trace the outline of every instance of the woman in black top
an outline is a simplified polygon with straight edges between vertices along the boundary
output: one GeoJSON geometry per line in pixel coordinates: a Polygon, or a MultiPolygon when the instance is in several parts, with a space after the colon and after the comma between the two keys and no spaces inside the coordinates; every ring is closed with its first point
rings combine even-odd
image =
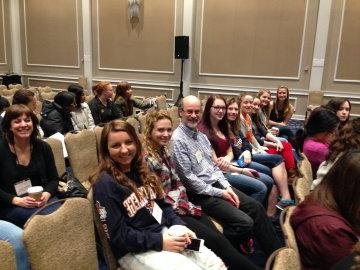
{"type": "MultiPolygon", "coordinates": [[[[3,137],[0,141],[0,218],[13,223],[21,227],[26,221],[37,209],[47,203],[57,190],[58,182],[58,176],[52,151],[49,145],[45,142],[37,138],[38,130],[35,128],[38,123],[37,117],[29,108],[24,105],[11,105],[7,111],[2,123],[3,137]],[[27,188],[33,186],[43,186],[43,191],[39,202],[27,195],[27,188]]],[[[50,213],[59,206],[56,206],[43,213],[50,213]]]]}
{"type": "Polygon", "coordinates": [[[102,123],[106,123],[110,121],[118,118],[122,118],[123,116],[120,110],[116,106],[112,100],[113,90],[112,86],[110,82],[101,82],[95,85],[94,85],[92,89],[95,95],[95,96],[88,104],[96,126],[97,125],[102,123]]]}

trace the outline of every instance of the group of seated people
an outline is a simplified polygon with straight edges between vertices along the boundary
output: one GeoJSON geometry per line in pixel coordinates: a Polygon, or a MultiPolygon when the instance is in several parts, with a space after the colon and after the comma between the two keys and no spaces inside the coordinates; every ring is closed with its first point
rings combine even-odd
{"type": "MultiPolygon", "coordinates": [[[[19,100],[14,93],[15,103],[6,110],[1,126],[3,134],[0,140],[0,187],[0,238],[12,241],[16,252],[18,269],[30,269],[21,241],[8,239],[5,232],[15,231],[21,236],[19,230],[37,209],[56,199],[59,178],[50,146],[38,137],[41,129],[46,137],[57,132],[64,134],[74,130],[90,129],[99,124],[104,124],[99,146],[99,165],[89,177],[93,189],[94,201],[111,248],[120,265],[125,269],[168,269],[169,265],[176,269],[261,269],[264,263],[253,259],[254,248],[261,250],[265,258],[282,246],[275,229],[280,211],[294,204],[288,184],[298,176],[296,149],[301,150],[308,156],[314,171],[319,167],[320,176],[314,183],[314,191],[296,208],[291,220],[299,247],[302,265],[306,269],[328,269],[352,252],[352,248],[360,238],[360,150],[360,124],[359,119],[349,120],[350,102],[339,107],[329,105],[317,108],[312,112],[303,129],[295,135],[287,125],[294,111],[289,101],[288,87],[279,86],[274,103],[267,89],[261,89],[256,97],[246,93],[237,98],[226,100],[221,96],[210,96],[203,107],[199,98],[190,95],[182,99],[179,106],[180,125],[174,130],[172,119],[166,110],[155,110],[147,113],[143,142],[139,138],[133,126],[124,120],[133,114],[133,107],[146,108],[153,106],[154,99],[145,104],[133,98],[130,85],[124,81],[117,86],[114,102],[111,83],[101,82],[93,87],[95,98],[86,105],[83,90],[79,85],[70,85],[68,90],[55,95],[54,102],[44,101],[40,125],[32,106],[35,96],[19,100]],[[205,245],[200,253],[187,250],[193,238],[203,239],[205,245]],[[43,192],[39,201],[27,195],[27,187],[42,186],[43,192]],[[322,165],[316,165],[327,146],[322,165]],[[212,219],[222,225],[223,233],[218,230],[212,219]]],[[[49,214],[59,208],[61,204],[54,204],[41,214],[49,214]]]]}

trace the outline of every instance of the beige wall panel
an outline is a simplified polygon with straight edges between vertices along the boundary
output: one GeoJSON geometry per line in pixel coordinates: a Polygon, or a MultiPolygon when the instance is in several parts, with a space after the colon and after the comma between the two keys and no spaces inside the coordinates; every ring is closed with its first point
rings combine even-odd
{"type": "Polygon", "coordinates": [[[358,80],[360,83],[360,15],[360,1],[356,0],[346,0],[345,6],[342,29],[340,48],[338,58],[338,63],[337,68],[336,79],[345,80],[358,80]]]}
{"type": "Polygon", "coordinates": [[[163,95],[166,96],[167,100],[170,101],[176,100],[177,96],[174,95],[175,89],[173,88],[163,88],[145,87],[141,87],[135,86],[131,88],[133,89],[133,95],[137,97],[146,97],[144,98],[150,97],[154,97],[163,95]]]}
{"type": "Polygon", "coordinates": [[[81,22],[81,17],[78,10],[81,9],[81,1],[77,0],[24,0],[23,5],[23,15],[25,46],[25,65],[46,66],[80,68],[80,45],[81,39],[79,25],[81,22]]]}
{"type": "Polygon", "coordinates": [[[330,21],[326,52],[323,78],[322,83],[322,89],[328,92],[329,94],[334,93],[346,96],[359,95],[360,79],[360,62],[359,47],[360,43],[359,32],[360,23],[359,16],[360,12],[359,1],[353,0],[332,0],[331,14],[330,21]]]}
{"type": "Polygon", "coordinates": [[[129,70],[141,70],[172,73],[173,71],[174,38],[175,4],[176,0],[161,0],[141,1],[141,14],[138,24],[132,25],[129,20],[127,10],[128,5],[126,0],[112,0],[104,1],[96,0],[95,3],[98,7],[98,26],[98,31],[99,61],[98,68],[102,69],[129,70]]]}
{"type": "Polygon", "coordinates": [[[10,26],[9,5],[9,1],[5,0],[0,0],[0,73],[7,73],[11,71],[11,45],[10,30],[10,26]]]}
{"type": "Polygon", "coordinates": [[[290,1],[280,0],[262,1],[228,0],[224,1],[204,0],[195,2],[196,8],[194,18],[194,37],[192,45],[193,50],[192,59],[191,90],[213,88],[241,90],[265,88],[273,89],[281,85],[286,85],[302,94],[308,91],[310,79],[319,4],[319,0],[301,0],[290,1]],[[202,15],[211,12],[212,17],[202,19],[202,15]],[[207,44],[208,48],[204,44],[204,38],[208,38],[207,44]],[[212,10],[206,11],[208,4],[212,10]],[[203,32],[203,28],[207,29],[207,35],[203,32]],[[206,59],[199,56],[205,56],[210,58],[206,59]],[[212,28],[207,24],[211,23],[212,28]],[[202,38],[202,33],[206,35],[202,38]],[[208,66],[212,70],[207,70],[208,66]]]}
{"type": "Polygon", "coordinates": [[[36,78],[26,77],[26,80],[28,84],[28,87],[42,87],[49,86],[53,88],[55,90],[67,90],[68,86],[71,84],[77,83],[77,81],[75,80],[69,80],[65,79],[63,80],[55,78],[36,78]]]}
{"type": "Polygon", "coordinates": [[[241,0],[205,0],[204,5],[200,73],[226,74],[260,76],[291,77],[298,77],[299,66],[303,36],[306,2],[302,0],[291,1],[285,0],[272,0],[268,1],[256,0],[251,1],[241,0]]]}

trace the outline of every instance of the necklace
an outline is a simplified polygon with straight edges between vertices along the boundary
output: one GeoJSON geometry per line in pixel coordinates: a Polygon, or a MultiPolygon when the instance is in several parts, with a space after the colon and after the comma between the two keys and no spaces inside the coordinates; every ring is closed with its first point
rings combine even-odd
{"type": "Polygon", "coordinates": [[[33,148],[33,147],[30,143],[30,155],[29,162],[26,164],[21,164],[18,158],[18,153],[16,151],[15,145],[11,145],[11,147],[16,157],[16,163],[17,165],[28,166],[30,162],[33,148]]]}

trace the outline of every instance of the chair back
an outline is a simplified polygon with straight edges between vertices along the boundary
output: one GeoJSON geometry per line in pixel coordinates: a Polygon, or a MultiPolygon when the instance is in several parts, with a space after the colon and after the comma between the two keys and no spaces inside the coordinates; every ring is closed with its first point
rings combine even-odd
{"type": "Polygon", "coordinates": [[[323,101],[324,93],[323,91],[319,90],[311,90],[309,91],[308,100],[308,107],[309,105],[314,106],[321,106],[323,101]]]}
{"type": "Polygon", "coordinates": [[[282,230],[286,246],[293,249],[298,253],[298,248],[294,231],[290,223],[290,218],[296,206],[289,206],[282,211],[280,217],[280,223],[282,230]]]}
{"type": "Polygon", "coordinates": [[[44,140],[49,144],[51,148],[53,153],[58,174],[60,177],[65,171],[65,161],[63,151],[63,147],[61,141],[55,138],[48,138],[44,140]]]}
{"type": "Polygon", "coordinates": [[[311,187],[312,181],[308,181],[310,180],[306,177],[296,178],[292,185],[294,190],[296,203],[298,204],[302,202],[308,194],[310,194],[311,187]]]}
{"type": "Polygon", "coordinates": [[[157,108],[160,109],[166,109],[167,107],[167,103],[166,96],[164,95],[160,95],[162,96],[157,97],[156,102],[157,108]]]}
{"type": "Polygon", "coordinates": [[[136,119],[134,118],[136,117],[129,117],[126,119],[126,123],[127,122],[134,127],[135,130],[137,135],[139,135],[140,131],[140,124],[138,120],[136,119]]]}
{"type": "MultiPolygon", "coordinates": [[[[28,252],[30,264],[33,270],[42,269],[98,269],[98,266],[93,218],[90,202],[86,199],[82,198],[72,198],[66,200],[62,206],[53,213],[46,215],[33,215],[25,225],[23,239],[28,252]]],[[[49,207],[53,204],[48,204],[45,208],[49,207]]]]}
{"type": "Polygon", "coordinates": [[[16,270],[16,263],[14,251],[12,246],[9,242],[1,240],[0,241],[0,268],[3,269],[12,270],[16,270]]]}
{"type": "Polygon", "coordinates": [[[13,95],[3,95],[4,98],[7,99],[11,106],[13,99],[13,95]]]}
{"type": "Polygon", "coordinates": [[[38,87],[38,89],[39,93],[50,92],[52,92],[53,91],[51,87],[47,86],[43,87],[38,87]]]}
{"type": "Polygon", "coordinates": [[[50,91],[46,91],[44,92],[40,92],[40,95],[39,96],[41,100],[42,101],[46,100],[53,101],[55,96],[57,93],[58,92],[50,91]]]}
{"type": "Polygon", "coordinates": [[[88,189],[90,187],[90,183],[88,181],[89,176],[93,173],[96,168],[98,164],[97,152],[96,143],[96,139],[94,131],[85,129],[78,133],[67,133],[65,136],[65,143],[69,158],[70,164],[73,170],[74,176],[80,180],[84,187],[88,189]]]}
{"type": "Polygon", "coordinates": [[[175,130],[180,123],[181,121],[178,111],[178,107],[176,106],[172,106],[172,107],[168,109],[168,111],[172,120],[173,130],[175,130]]]}
{"type": "Polygon", "coordinates": [[[301,265],[299,255],[296,251],[290,248],[281,248],[276,250],[270,255],[270,256],[267,261],[265,268],[265,270],[301,270],[301,265]]]}
{"type": "Polygon", "coordinates": [[[2,91],[2,95],[5,97],[11,96],[12,97],[17,89],[15,88],[11,88],[13,89],[3,89],[2,91]]]}
{"type": "Polygon", "coordinates": [[[143,133],[144,133],[146,126],[146,114],[140,113],[142,114],[139,114],[138,118],[140,125],[140,132],[143,133]]]}
{"type": "Polygon", "coordinates": [[[103,227],[100,220],[99,214],[96,209],[93,197],[93,189],[91,188],[90,187],[87,197],[92,207],[93,217],[96,230],[102,246],[102,250],[106,261],[107,267],[110,270],[114,270],[119,269],[117,261],[111,249],[110,244],[106,235],[103,227]]]}
{"type": "Polygon", "coordinates": [[[89,103],[93,98],[94,100],[95,95],[91,94],[90,95],[86,95],[85,100],[86,103],[89,103]]]}
{"type": "Polygon", "coordinates": [[[2,94],[2,90],[7,89],[8,89],[6,85],[0,84],[0,91],[2,94]]]}
{"type": "Polygon", "coordinates": [[[21,84],[9,84],[9,89],[14,89],[15,91],[20,89],[24,89],[24,86],[21,84]]]}
{"type": "Polygon", "coordinates": [[[304,178],[308,179],[307,180],[312,182],[313,180],[313,174],[311,164],[310,162],[304,153],[301,153],[302,158],[304,158],[300,161],[299,168],[299,169],[304,178]]]}
{"type": "Polygon", "coordinates": [[[95,126],[94,131],[96,139],[96,147],[97,151],[98,161],[100,161],[100,143],[101,135],[103,128],[102,126],[95,126]]]}

